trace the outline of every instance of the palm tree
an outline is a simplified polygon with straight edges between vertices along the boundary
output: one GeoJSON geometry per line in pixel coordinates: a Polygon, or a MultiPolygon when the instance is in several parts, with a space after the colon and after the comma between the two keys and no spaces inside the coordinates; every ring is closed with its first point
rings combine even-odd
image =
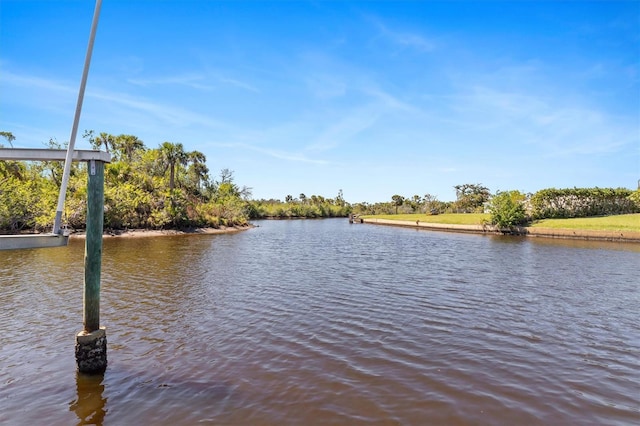
{"type": "MultiPolygon", "coordinates": [[[[7,177],[12,176],[18,179],[22,179],[22,174],[24,171],[24,166],[20,163],[13,161],[4,161],[0,163],[0,175],[7,177]]],[[[11,132],[0,131],[0,136],[4,137],[9,143],[13,148],[12,141],[16,139],[11,132]]],[[[0,148],[4,147],[0,143],[0,148]]]]}
{"type": "MultiPolygon", "coordinates": [[[[1,131],[0,132],[0,136],[5,138],[9,143],[11,147],[13,147],[12,143],[15,139],[15,136],[11,133],[13,132],[1,131]]],[[[2,147],[2,144],[0,144],[0,147],[2,147]]]]}
{"type": "Polygon", "coordinates": [[[134,154],[138,151],[144,150],[145,148],[144,142],[136,136],[132,135],[128,135],[122,134],[115,139],[116,148],[113,148],[118,151],[118,155],[121,160],[125,159],[130,162],[133,162],[134,154]]]}
{"type": "Polygon", "coordinates": [[[101,146],[104,146],[107,153],[109,152],[109,146],[115,149],[115,144],[116,138],[112,135],[105,132],[101,132],[97,137],[89,139],[91,144],[94,149],[100,149],[101,146]]]}
{"type": "Polygon", "coordinates": [[[169,187],[172,191],[175,187],[175,178],[176,166],[183,165],[181,166],[186,166],[187,162],[187,154],[184,150],[182,143],[163,142],[160,147],[160,158],[164,165],[165,173],[167,169],[170,171],[169,187]]]}
{"type": "Polygon", "coordinates": [[[200,189],[201,184],[204,180],[206,182],[209,178],[208,174],[209,170],[206,164],[206,156],[202,152],[198,151],[192,151],[187,154],[187,161],[191,164],[189,170],[194,182],[196,191],[200,189]]]}
{"type": "Polygon", "coordinates": [[[401,196],[396,194],[392,196],[392,200],[393,204],[395,207],[395,214],[399,213],[398,212],[398,207],[403,205],[404,201],[404,197],[401,196]]]}

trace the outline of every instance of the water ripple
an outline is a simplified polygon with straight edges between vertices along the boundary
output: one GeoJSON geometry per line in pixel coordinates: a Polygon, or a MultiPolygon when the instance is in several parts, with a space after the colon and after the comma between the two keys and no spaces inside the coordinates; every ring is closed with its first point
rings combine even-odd
{"type": "Polygon", "coordinates": [[[0,252],[0,288],[3,306],[0,316],[0,423],[26,424],[48,419],[53,424],[73,424],[93,419],[106,424],[543,424],[632,424],[640,422],[639,381],[640,327],[636,319],[640,306],[640,283],[636,275],[637,252],[618,245],[581,244],[428,232],[349,224],[345,220],[262,222],[257,229],[234,235],[105,240],[102,287],[102,322],[108,327],[109,367],[103,378],[91,380],[74,374],[73,337],[82,325],[83,245],[76,241],[65,249],[0,252]]]}

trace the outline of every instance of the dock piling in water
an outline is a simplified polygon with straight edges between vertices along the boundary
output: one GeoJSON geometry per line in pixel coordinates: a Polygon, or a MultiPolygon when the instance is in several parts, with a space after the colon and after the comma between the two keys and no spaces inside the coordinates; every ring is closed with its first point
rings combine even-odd
{"type": "Polygon", "coordinates": [[[84,313],[83,323],[84,329],[76,335],[76,345],[75,349],[76,359],[79,371],[83,373],[93,374],[105,372],[107,365],[106,329],[100,326],[100,284],[104,211],[104,162],[91,160],[88,165],[87,218],[86,221],[84,293],[83,301],[84,313]]]}

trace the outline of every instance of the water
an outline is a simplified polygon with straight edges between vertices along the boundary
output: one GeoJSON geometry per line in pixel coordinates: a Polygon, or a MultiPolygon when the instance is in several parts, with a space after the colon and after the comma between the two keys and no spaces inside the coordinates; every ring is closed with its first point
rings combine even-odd
{"type": "Polygon", "coordinates": [[[213,424],[385,424],[529,424],[631,425],[640,423],[640,246],[632,244],[614,244],[441,233],[370,225],[349,225],[346,219],[293,221],[262,221],[257,228],[237,234],[104,240],[101,324],[107,327],[109,366],[104,376],[88,377],[75,374],[74,339],[82,324],[83,241],[73,240],[68,248],[0,252],[0,425],[133,424],[176,425],[213,424]]]}

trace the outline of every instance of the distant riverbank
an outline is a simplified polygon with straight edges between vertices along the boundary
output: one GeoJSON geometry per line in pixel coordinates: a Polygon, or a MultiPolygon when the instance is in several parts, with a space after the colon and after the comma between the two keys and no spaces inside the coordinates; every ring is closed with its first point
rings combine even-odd
{"type": "Polygon", "coordinates": [[[413,221],[407,220],[398,220],[367,217],[362,219],[362,222],[381,225],[409,227],[439,231],[458,232],[489,234],[510,234],[534,237],[559,238],[590,240],[610,241],[631,242],[640,243],[640,232],[632,230],[603,230],[581,229],[548,228],[540,227],[517,227],[512,230],[503,230],[491,225],[434,223],[417,220],[413,221]]]}
{"type": "MultiPolygon", "coordinates": [[[[164,236],[187,235],[199,235],[235,233],[253,228],[254,226],[249,224],[244,226],[223,227],[217,228],[196,228],[183,230],[171,229],[162,230],[144,229],[112,230],[106,230],[103,235],[104,238],[109,238],[113,237],[118,238],[134,238],[155,237],[164,236]]],[[[84,232],[75,232],[70,235],[70,239],[84,239],[86,235],[84,232]]]]}

